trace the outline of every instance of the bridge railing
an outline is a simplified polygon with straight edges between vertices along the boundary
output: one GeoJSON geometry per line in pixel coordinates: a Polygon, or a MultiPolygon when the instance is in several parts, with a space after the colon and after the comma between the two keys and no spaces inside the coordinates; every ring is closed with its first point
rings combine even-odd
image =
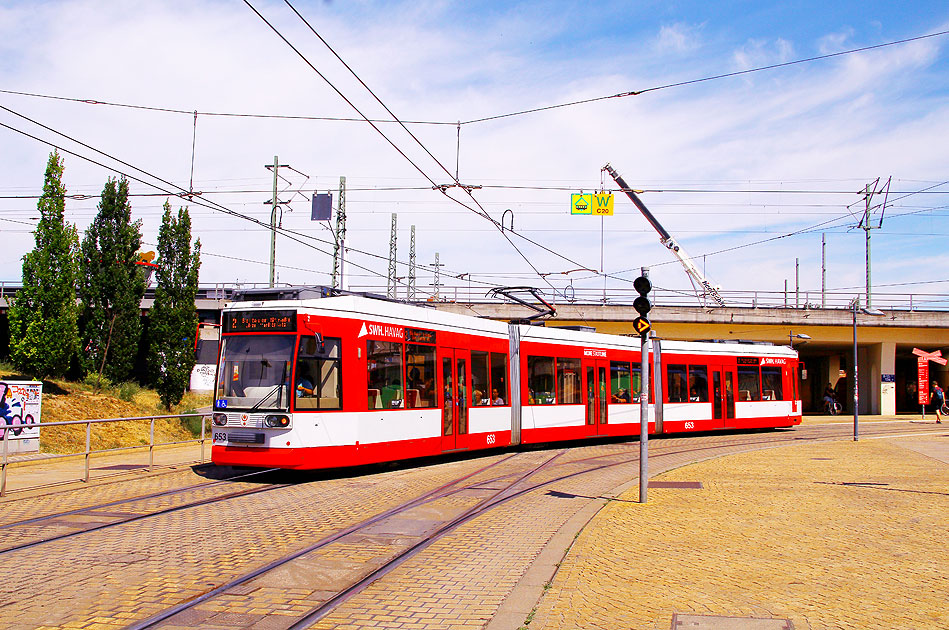
{"type": "MultiPolygon", "coordinates": [[[[784,291],[719,291],[727,306],[739,308],[848,309],[854,297],[861,297],[861,306],[865,306],[865,290],[854,289],[849,291],[792,290],[784,291]]],[[[632,287],[610,287],[606,292],[601,288],[580,288],[570,287],[553,289],[548,286],[539,286],[540,293],[550,302],[556,304],[591,304],[630,305],[638,295],[632,287]]],[[[920,311],[949,311],[949,294],[926,292],[903,293],[878,291],[872,293],[872,306],[883,310],[920,311]]],[[[444,284],[439,287],[437,302],[499,303],[499,299],[487,297],[488,287],[464,284],[444,284]]],[[[711,297],[685,290],[654,289],[650,296],[656,306],[715,306],[716,302],[711,297]]],[[[267,283],[218,283],[199,286],[197,299],[229,301],[236,290],[268,287],[267,283]]],[[[0,281],[0,300],[14,297],[21,284],[0,281]]],[[[350,291],[386,295],[387,287],[380,285],[358,285],[350,287],[350,291]]],[[[417,292],[415,302],[436,301],[431,286],[417,292]]],[[[408,296],[406,286],[398,286],[396,299],[407,300],[408,296]]],[[[145,296],[146,300],[154,298],[154,289],[148,289],[145,296]]],[[[282,283],[281,287],[288,288],[294,285],[282,283]]]]}
{"type": "MultiPolygon", "coordinates": [[[[849,309],[854,298],[859,296],[862,306],[866,306],[865,292],[860,290],[846,291],[720,291],[727,307],[744,308],[819,309],[849,309]]],[[[616,306],[630,305],[639,294],[632,288],[610,288],[604,293],[603,289],[570,287],[556,291],[548,287],[538,287],[543,297],[553,304],[604,304],[616,306]]],[[[873,307],[883,310],[920,311],[949,311],[949,293],[912,293],[874,292],[871,297],[873,307]]],[[[689,291],[655,289],[650,294],[650,299],[655,306],[693,307],[700,306],[714,307],[718,305],[711,297],[689,291]]],[[[498,303],[499,299],[487,297],[487,289],[465,285],[444,285],[439,288],[437,302],[498,303]]],[[[351,287],[352,291],[386,295],[386,287],[375,285],[351,287]]],[[[425,293],[417,292],[416,302],[434,301],[430,287],[425,293]]],[[[395,296],[399,299],[408,299],[406,287],[400,287],[395,296]]]]}
{"type": "MultiPolygon", "coordinates": [[[[77,481],[89,482],[93,455],[148,450],[148,462],[137,466],[132,464],[127,466],[153,471],[155,463],[155,451],[157,447],[192,444],[200,444],[200,462],[206,461],[206,446],[210,414],[195,413],[174,415],[131,417],[53,422],[44,422],[9,426],[0,421],[0,431],[2,431],[2,459],[0,459],[0,496],[6,496],[8,470],[15,470],[20,464],[51,461],[58,459],[83,457],[84,461],[81,475],[64,482],[77,481]],[[81,425],[85,426],[85,450],[70,453],[50,454],[45,453],[10,456],[10,442],[17,439],[14,435],[14,430],[38,428],[42,431],[51,427],[81,425]],[[145,444],[112,448],[92,449],[92,425],[123,422],[141,422],[150,421],[149,442],[145,444]],[[201,419],[201,438],[186,440],[163,442],[155,442],[155,420],[184,420],[190,418],[201,419]]],[[[32,489],[61,484],[63,479],[28,486],[32,489]]]]}

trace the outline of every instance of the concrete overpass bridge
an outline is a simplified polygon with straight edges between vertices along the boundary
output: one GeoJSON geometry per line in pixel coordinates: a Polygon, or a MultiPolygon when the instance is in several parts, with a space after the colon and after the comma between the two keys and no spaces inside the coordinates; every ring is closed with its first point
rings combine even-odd
{"type": "MultiPolygon", "coordinates": [[[[691,340],[720,339],[792,344],[802,357],[801,391],[806,411],[820,411],[823,387],[843,379],[845,412],[852,412],[854,316],[850,304],[857,292],[822,294],[794,292],[723,292],[728,308],[696,305],[695,296],[660,290],[649,296],[654,305],[650,317],[657,336],[664,339],[691,340]],[[807,335],[805,341],[793,335],[807,335]]],[[[940,350],[949,356],[949,296],[938,294],[879,294],[873,296],[873,306],[883,311],[884,316],[856,315],[861,414],[887,414],[920,411],[914,391],[917,370],[913,347],[929,351],[940,350]]],[[[557,314],[544,321],[547,326],[587,326],[603,333],[633,335],[632,320],[638,315],[631,305],[636,292],[611,290],[607,295],[592,291],[553,301],[557,314]]],[[[486,299],[483,290],[460,287],[440,287],[439,297],[416,301],[441,310],[501,320],[520,319],[530,314],[524,306],[486,299]]],[[[202,322],[218,323],[221,309],[242,289],[255,287],[222,284],[201,286],[195,304],[202,322]]],[[[15,295],[18,285],[0,284],[0,348],[7,349],[8,333],[5,313],[10,295],[15,295]]],[[[949,368],[930,363],[930,375],[946,389],[949,384],[949,368]]],[[[357,287],[354,291],[385,295],[384,287],[357,287]]],[[[149,291],[142,302],[143,314],[152,306],[154,296],[149,291]]],[[[293,291],[299,287],[282,286],[275,291],[293,291]]]]}
{"type": "MultiPolygon", "coordinates": [[[[659,304],[649,313],[654,332],[660,338],[682,340],[742,340],[790,345],[799,351],[803,363],[801,390],[806,412],[821,410],[823,389],[828,382],[835,385],[840,378],[848,394],[842,402],[846,412],[852,412],[854,315],[849,308],[738,307],[716,308],[696,306],[666,306],[659,304]],[[810,339],[803,340],[795,335],[806,335],[810,339]]],[[[912,352],[914,347],[949,354],[949,311],[904,310],[883,308],[884,316],[856,315],[860,409],[861,414],[887,414],[920,411],[916,398],[917,362],[912,352]]],[[[631,322],[638,314],[630,304],[556,304],[557,314],[545,321],[548,326],[588,326],[605,333],[635,335],[631,322]]],[[[503,320],[525,316],[526,309],[518,305],[458,303],[437,303],[439,309],[503,320]]],[[[930,363],[930,375],[945,387],[949,382],[949,369],[930,363]]]]}

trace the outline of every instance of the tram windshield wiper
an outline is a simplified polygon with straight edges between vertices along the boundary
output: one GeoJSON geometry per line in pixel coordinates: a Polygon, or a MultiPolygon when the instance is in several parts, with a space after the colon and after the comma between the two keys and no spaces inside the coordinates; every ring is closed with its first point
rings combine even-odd
{"type": "Polygon", "coordinates": [[[275,393],[279,394],[276,401],[277,405],[277,408],[280,408],[283,395],[284,384],[277,384],[260,399],[250,410],[252,412],[257,410],[275,393]]]}
{"type": "Polygon", "coordinates": [[[281,378],[279,383],[266,393],[250,410],[252,412],[258,410],[264,402],[271,397],[274,393],[278,393],[276,401],[276,408],[280,409],[283,398],[283,389],[285,386],[287,378],[287,372],[288,364],[284,362],[281,378]]]}

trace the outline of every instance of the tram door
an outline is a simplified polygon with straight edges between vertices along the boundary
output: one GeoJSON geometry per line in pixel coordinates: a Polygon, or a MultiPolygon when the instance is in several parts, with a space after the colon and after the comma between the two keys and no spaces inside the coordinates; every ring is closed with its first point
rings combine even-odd
{"type": "Polygon", "coordinates": [[[600,433],[605,433],[605,426],[608,422],[608,403],[610,398],[609,365],[608,361],[589,361],[584,364],[586,387],[586,408],[585,419],[588,430],[588,435],[596,435],[600,433]]]}
{"type": "Polygon", "coordinates": [[[712,417],[716,428],[730,427],[734,425],[735,411],[735,386],[736,378],[734,369],[728,366],[710,365],[712,384],[712,417]]]}
{"type": "Polygon", "coordinates": [[[440,348],[442,387],[442,450],[446,451],[465,447],[467,443],[462,439],[468,432],[468,412],[469,406],[468,373],[469,351],[460,349],[440,348]]]}

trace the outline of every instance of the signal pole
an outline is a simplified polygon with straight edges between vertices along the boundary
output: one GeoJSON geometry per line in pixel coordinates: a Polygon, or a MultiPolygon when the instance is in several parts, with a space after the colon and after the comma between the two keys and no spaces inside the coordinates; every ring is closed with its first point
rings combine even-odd
{"type": "Polygon", "coordinates": [[[652,287],[648,277],[648,268],[643,267],[641,276],[634,281],[634,288],[640,295],[633,301],[633,307],[640,314],[633,322],[634,329],[641,335],[641,381],[640,404],[641,409],[640,424],[640,463],[639,480],[640,484],[639,503],[647,503],[648,479],[648,432],[649,410],[649,348],[648,337],[651,327],[647,316],[651,306],[647,296],[652,287]]]}

